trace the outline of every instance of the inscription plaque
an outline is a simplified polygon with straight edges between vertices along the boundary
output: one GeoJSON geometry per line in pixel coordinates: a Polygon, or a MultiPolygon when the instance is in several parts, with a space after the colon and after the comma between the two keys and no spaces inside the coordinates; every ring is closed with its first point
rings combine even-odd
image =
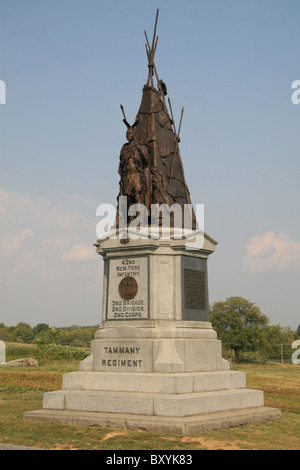
{"type": "Polygon", "coordinates": [[[109,260],[109,271],[108,288],[107,307],[106,320],[129,320],[148,319],[148,259],[145,257],[131,257],[133,258],[115,259],[109,260]]]}
{"type": "Polygon", "coordinates": [[[184,269],[184,300],[186,309],[191,309],[206,310],[206,277],[204,271],[199,271],[188,269],[184,269]]]}
{"type": "Polygon", "coordinates": [[[132,372],[136,373],[145,372],[150,372],[153,370],[152,347],[152,342],[148,339],[127,339],[119,338],[117,339],[112,339],[98,340],[97,346],[94,351],[96,368],[97,371],[108,372],[132,372]]]}

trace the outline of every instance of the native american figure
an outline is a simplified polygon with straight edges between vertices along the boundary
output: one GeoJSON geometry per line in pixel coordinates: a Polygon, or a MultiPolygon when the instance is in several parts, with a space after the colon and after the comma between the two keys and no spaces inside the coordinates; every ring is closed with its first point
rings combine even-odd
{"type": "Polygon", "coordinates": [[[121,150],[119,166],[120,184],[120,191],[119,196],[127,196],[128,200],[128,207],[134,204],[143,204],[147,209],[148,216],[150,213],[150,206],[151,202],[150,198],[151,188],[151,180],[150,171],[148,167],[149,159],[149,151],[147,146],[136,141],[134,127],[130,126],[127,131],[126,135],[128,143],[124,144],[121,150]]]}
{"type": "MultiPolygon", "coordinates": [[[[146,48],[148,60],[148,78],[143,90],[141,104],[134,124],[131,127],[126,118],[123,106],[121,105],[125,123],[128,129],[126,135],[129,142],[123,146],[121,151],[119,171],[120,177],[120,189],[119,196],[127,196],[129,206],[135,203],[141,203],[146,206],[150,225],[151,217],[151,204],[165,204],[170,207],[174,204],[179,204],[184,215],[184,205],[191,205],[190,193],[186,185],[179,147],[179,134],[181,125],[183,110],[181,116],[178,135],[176,132],[171,104],[169,99],[170,112],[172,117],[170,117],[165,100],[167,89],[165,83],[158,78],[157,72],[154,61],[154,56],[157,44],[156,29],[156,24],[151,48],[146,34],[146,48]],[[155,87],[153,77],[154,73],[157,80],[157,88],[155,87]]],[[[192,209],[190,214],[191,226],[195,228],[196,224],[194,213],[192,209]]],[[[116,227],[119,221],[117,216],[116,227]]],[[[174,225],[174,221],[170,225],[174,225]]]]}

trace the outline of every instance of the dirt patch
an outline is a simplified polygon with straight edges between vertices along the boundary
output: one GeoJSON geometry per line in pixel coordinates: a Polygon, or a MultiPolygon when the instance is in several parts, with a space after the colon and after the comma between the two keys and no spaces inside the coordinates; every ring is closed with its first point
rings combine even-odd
{"type": "Polygon", "coordinates": [[[242,443],[238,441],[234,441],[230,443],[224,443],[223,441],[219,441],[215,439],[197,438],[184,438],[183,437],[182,442],[193,442],[198,443],[209,450],[214,450],[218,449],[227,450],[243,450],[242,443]]]}
{"type": "MultiPolygon", "coordinates": [[[[235,441],[228,443],[215,439],[211,439],[200,437],[185,437],[179,440],[184,443],[196,443],[200,445],[207,450],[243,450],[243,443],[239,441],[235,441]]],[[[169,440],[174,441],[178,439],[173,438],[166,438],[166,440],[169,440]]]]}
{"type": "Polygon", "coordinates": [[[109,433],[101,440],[104,441],[105,441],[112,438],[117,436],[121,436],[126,434],[126,432],[114,431],[113,431],[109,433]]]}
{"type": "Polygon", "coordinates": [[[63,451],[68,450],[73,451],[71,450],[76,451],[81,450],[83,449],[79,448],[69,445],[71,446],[68,445],[64,446],[54,447],[49,450],[54,451],[63,451]]]}

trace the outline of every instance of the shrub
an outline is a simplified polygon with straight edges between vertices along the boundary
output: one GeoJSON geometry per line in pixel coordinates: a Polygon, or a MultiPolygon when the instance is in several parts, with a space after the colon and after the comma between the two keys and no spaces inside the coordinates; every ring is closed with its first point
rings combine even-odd
{"type": "Polygon", "coordinates": [[[10,343],[6,343],[6,361],[30,357],[37,360],[40,364],[47,363],[53,361],[59,361],[82,360],[86,358],[90,354],[89,350],[85,350],[81,348],[65,346],[55,344],[27,345],[22,345],[10,343]]]}

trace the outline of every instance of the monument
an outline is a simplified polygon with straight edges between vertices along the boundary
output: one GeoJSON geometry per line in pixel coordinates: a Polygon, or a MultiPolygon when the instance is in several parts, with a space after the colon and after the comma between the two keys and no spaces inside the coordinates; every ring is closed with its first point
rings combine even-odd
{"type": "Polygon", "coordinates": [[[179,136],[182,118],[177,133],[170,100],[168,112],[166,101],[167,89],[165,83],[159,79],[154,60],[158,38],[156,34],[158,11],[151,46],[146,33],[146,49],[148,61],[148,77],[143,91],[141,104],[134,124],[130,125],[121,105],[128,141],[121,149],[119,166],[120,184],[116,222],[109,235],[95,243],[97,252],[104,260],[102,322],[91,344],[91,355],[80,363],[79,371],[63,374],[62,390],[44,393],[43,410],[26,412],[23,417],[28,420],[53,421],[69,424],[174,432],[185,434],[277,419],[281,417],[280,410],[264,407],[263,391],[246,389],[246,377],[244,373],[231,370],[230,363],[222,358],[221,344],[209,320],[209,306],[207,261],[218,243],[198,226],[185,179],[179,146],[179,136]],[[137,231],[136,219],[141,222],[137,231]]]}

